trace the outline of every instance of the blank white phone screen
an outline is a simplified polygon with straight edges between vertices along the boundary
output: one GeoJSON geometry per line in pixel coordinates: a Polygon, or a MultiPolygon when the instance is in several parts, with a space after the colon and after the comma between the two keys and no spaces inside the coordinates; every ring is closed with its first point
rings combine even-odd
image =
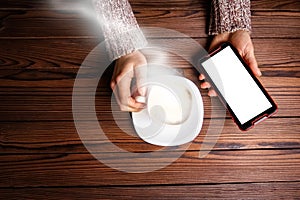
{"type": "Polygon", "coordinates": [[[213,56],[209,59],[202,63],[202,65],[220,92],[223,96],[227,103],[235,114],[241,124],[243,124],[256,116],[266,110],[272,107],[271,103],[269,101],[264,94],[257,85],[243,65],[230,47],[228,46],[213,56]]]}

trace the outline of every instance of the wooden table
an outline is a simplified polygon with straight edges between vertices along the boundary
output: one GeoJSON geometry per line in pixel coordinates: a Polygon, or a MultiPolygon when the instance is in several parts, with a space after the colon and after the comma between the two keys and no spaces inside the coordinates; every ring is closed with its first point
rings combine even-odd
{"type": "MultiPolygon", "coordinates": [[[[7,0],[1,2],[0,13],[0,71],[0,150],[0,199],[7,199],[195,199],[210,198],[233,199],[300,199],[300,193],[300,83],[299,79],[300,25],[300,3],[296,0],[273,1],[269,0],[252,0],[252,8],[253,40],[259,65],[263,74],[261,81],[278,104],[279,110],[277,114],[248,132],[241,132],[227,115],[219,140],[210,153],[203,159],[198,158],[199,148],[203,142],[205,130],[209,122],[217,119],[205,114],[203,130],[181,157],[165,168],[146,173],[125,173],[106,166],[93,157],[82,144],[75,127],[72,114],[72,91],[75,78],[80,65],[91,50],[102,40],[97,26],[91,26],[91,20],[71,7],[67,0],[57,1],[53,4],[40,0],[7,0]]],[[[208,37],[206,33],[209,7],[208,1],[196,0],[175,0],[163,2],[154,0],[131,0],[132,7],[141,26],[153,26],[173,29],[188,35],[206,47],[208,43],[208,37]]],[[[109,76],[105,76],[98,89],[96,107],[100,122],[112,143],[127,151],[143,153],[159,150],[160,148],[143,142],[138,138],[125,134],[116,124],[111,116],[110,101],[109,76]]],[[[196,71],[192,68],[186,68],[183,73],[197,84],[196,71]]],[[[200,90],[203,97],[205,108],[209,114],[210,109],[209,104],[210,100],[205,90],[200,90]]],[[[127,114],[121,120],[129,133],[134,132],[127,114]]],[[[169,149],[169,155],[182,150],[181,146],[169,149]]],[[[122,160],[115,160],[121,166],[122,160]]],[[[96,140],[93,145],[101,145],[96,140]]],[[[145,166],[153,164],[146,161],[145,166]]]]}

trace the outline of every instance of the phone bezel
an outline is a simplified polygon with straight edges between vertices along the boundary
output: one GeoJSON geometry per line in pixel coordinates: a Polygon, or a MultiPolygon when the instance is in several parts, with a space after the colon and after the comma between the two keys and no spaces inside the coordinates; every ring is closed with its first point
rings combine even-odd
{"type": "Polygon", "coordinates": [[[274,114],[277,110],[278,109],[277,105],[272,98],[268,93],[256,76],[254,75],[249,66],[248,66],[240,55],[238,51],[231,43],[227,42],[225,43],[224,43],[217,49],[212,52],[207,56],[201,59],[198,66],[200,71],[205,75],[205,77],[212,86],[213,88],[216,92],[221,101],[227,109],[235,122],[241,130],[245,131],[250,129],[251,128],[256,124],[260,122],[274,114]],[[256,116],[246,122],[242,124],[237,117],[219,90],[211,79],[210,77],[202,65],[202,63],[209,59],[215,55],[220,52],[228,46],[229,46],[238,58],[244,67],[247,71],[268,100],[271,104],[272,106],[268,109],[262,112],[256,116]]]}

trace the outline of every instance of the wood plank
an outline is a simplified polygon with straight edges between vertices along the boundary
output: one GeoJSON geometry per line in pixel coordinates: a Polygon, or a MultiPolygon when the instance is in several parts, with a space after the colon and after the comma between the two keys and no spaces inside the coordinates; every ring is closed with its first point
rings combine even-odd
{"type": "MultiPolygon", "coordinates": [[[[161,27],[170,29],[178,31],[183,33],[191,37],[207,37],[207,26],[209,18],[205,12],[197,11],[189,11],[151,11],[151,13],[141,11],[136,14],[137,19],[141,26],[150,27],[161,27]]],[[[298,22],[300,17],[299,12],[291,13],[293,12],[275,12],[254,11],[252,14],[252,28],[253,26],[252,35],[253,38],[266,38],[270,37],[275,38],[299,38],[299,24],[298,22]]]]}
{"type": "MultiPolygon", "coordinates": [[[[59,122],[61,121],[51,122],[1,122],[0,149],[1,154],[14,154],[19,153],[24,154],[43,153],[41,154],[54,153],[88,153],[83,145],[75,128],[74,122],[59,122]]],[[[300,137],[299,135],[300,123],[300,118],[271,118],[258,125],[253,129],[247,132],[241,132],[230,118],[225,120],[223,130],[221,130],[222,120],[216,120],[214,130],[221,132],[218,141],[214,146],[214,150],[227,150],[250,149],[300,149],[300,137]]],[[[125,149],[131,152],[148,152],[160,149],[162,148],[154,145],[147,144],[138,137],[135,132],[130,119],[126,120],[119,120],[117,125],[114,121],[99,122],[103,130],[112,143],[116,144],[121,148],[125,149]]],[[[205,136],[207,134],[208,126],[211,120],[205,119],[201,132],[189,147],[189,150],[199,151],[205,136]]],[[[95,137],[91,136],[89,144],[95,145],[90,151],[97,152],[97,145],[110,145],[106,142],[100,141],[95,137]]],[[[171,151],[180,151],[183,147],[174,147],[171,151]]],[[[94,129],[90,127],[86,129],[94,129]]],[[[169,151],[169,148],[164,151],[169,151]]]]}
{"type": "MultiPolygon", "coordinates": [[[[90,51],[98,44],[99,40],[89,39],[53,39],[49,40],[2,40],[1,42],[5,47],[6,51],[0,52],[0,57],[2,61],[0,65],[1,75],[1,87],[36,87],[54,87],[73,87],[73,80],[76,75],[78,69],[81,64],[90,51]],[[47,52],[43,50],[47,48],[47,52]]],[[[253,39],[255,47],[257,60],[263,72],[267,87],[274,84],[291,83],[297,84],[297,79],[299,76],[299,58],[297,52],[300,52],[300,39],[293,40],[283,39],[253,39]],[[287,80],[278,81],[279,77],[287,80]],[[282,49],[289,49],[283,53],[282,49]],[[276,82],[271,80],[276,77],[276,82]],[[273,44],[276,42],[275,47],[273,44]]],[[[184,67],[188,65],[183,62],[180,56],[172,54],[167,57],[173,67],[184,67]]],[[[206,39],[197,40],[201,46],[206,44],[206,39]]],[[[161,40],[149,40],[149,42],[156,41],[161,40]]]]}
{"type": "MultiPolygon", "coordinates": [[[[102,40],[96,39],[30,39],[32,40],[22,39],[17,40],[11,39],[2,39],[0,41],[3,46],[5,51],[0,51],[0,57],[1,61],[0,65],[0,69],[10,70],[17,69],[22,73],[22,70],[39,70],[40,73],[47,73],[43,76],[52,77],[51,73],[61,72],[66,71],[64,76],[71,75],[72,78],[76,74],[79,67],[88,55],[102,40]],[[47,75],[48,70],[50,74],[47,75]]],[[[268,67],[269,69],[284,68],[291,67],[284,73],[291,72],[288,76],[298,76],[297,71],[300,64],[298,53],[300,50],[300,39],[275,39],[271,38],[267,39],[253,39],[256,57],[260,67],[263,68],[268,67]]],[[[166,54],[166,59],[176,67],[184,67],[187,65],[180,56],[174,54],[166,54]]],[[[148,39],[149,43],[154,44],[162,42],[178,42],[178,48],[181,48],[181,44],[189,39],[148,39]]],[[[207,38],[197,39],[196,40],[204,49],[207,45],[207,38]]],[[[1,75],[5,77],[6,74],[2,70],[1,75]]],[[[9,70],[7,75],[11,75],[9,70]]],[[[282,74],[276,74],[276,76],[280,76],[282,74]]],[[[181,52],[184,54],[185,50],[181,52]]]]}
{"type": "MultiPolygon", "coordinates": [[[[25,90],[29,88],[35,91],[39,89],[43,88],[43,90],[56,89],[64,89],[70,92],[74,86],[75,74],[73,78],[65,76],[61,73],[55,74],[56,73],[41,73],[36,70],[26,70],[22,73],[18,70],[9,70],[4,72],[7,73],[13,74],[11,77],[7,76],[1,80],[0,85],[1,91],[10,90],[11,88],[15,88],[15,90],[21,91],[25,90]],[[31,79],[30,75],[34,75],[39,78],[37,80],[31,79]],[[54,76],[52,77],[47,77],[47,74],[54,76]],[[43,76],[42,78],[37,76],[43,76]]],[[[267,89],[273,87],[290,88],[288,87],[299,88],[299,77],[279,77],[281,76],[275,77],[263,77],[259,78],[263,84],[267,89]]],[[[87,87],[91,85],[90,80],[92,79],[81,79],[86,85],[87,87]]],[[[278,74],[278,72],[270,71],[269,74],[273,73],[274,74],[278,74]]],[[[196,82],[196,74],[194,74],[194,79],[196,82]]],[[[261,71],[265,74],[265,69],[261,71]]],[[[284,70],[288,71],[288,67],[284,70]]],[[[297,71],[294,75],[298,73],[298,69],[297,71]]],[[[294,74],[290,72],[286,73],[294,74]]]]}
{"type": "MultiPolygon", "coordinates": [[[[159,0],[150,0],[146,2],[142,0],[129,0],[134,10],[141,9],[145,9],[149,10],[153,9],[166,10],[203,10],[205,11],[210,10],[210,1],[200,0],[173,0],[162,2],[159,0]]],[[[276,11],[280,10],[299,11],[300,9],[300,4],[298,1],[294,0],[288,0],[275,2],[270,0],[251,0],[251,9],[252,11],[259,10],[269,11],[270,10],[276,11]]]]}
{"type": "Polygon", "coordinates": [[[96,19],[92,19],[86,18],[82,16],[78,12],[74,11],[73,12],[65,11],[48,10],[44,11],[24,11],[16,10],[8,13],[5,10],[4,12],[0,11],[1,25],[0,37],[46,37],[50,36],[57,37],[61,37],[72,36],[70,37],[86,36],[101,37],[100,27],[97,23],[96,19]]]}
{"type": "MultiPolygon", "coordinates": [[[[145,173],[126,173],[115,170],[103,165],[89,154],[50,154],[18,155],[0,155],[0,165],[1,169],[0,178],[0,187],[53,187],[76,186],[142,185],[163,184],[193,184],[216,183],[268,182],[285,181],[299,181],[300,177],[300,149],[291,149],[287,150],[269,150],[213,151],[208,156],[203,159],[198,159],[198,151],[185,152],[180,159],[165,168],[156,171],[145,173]]],[[[134,166],[139,158],[134,159],[130,158],[120,158],[121,154],[114,153],[110,154],[102,154],[104,159],[113,161],[116,167],[129,166],[134,166]]],[[[165,152],[156,160],[147,160],[143,157],[143,162],[138,165],[142,170],[150,170],[158,164],[173,156],[174,152],[165,152]]]]}
{"type": "MultiPolygon", "coordinates": [[[[0,113],[0,121],[4,122],[33,121],[71,121],[73,120],[71,96],[67,102],[62,100],[63,105],[58,103],[51,102],[49,98],[46,102],[40,102],[36,104],[24,105],[21,100],[21,104],[17,103],[13,105],[2,105],[0,113]]],[[[102,100],[98,101],[100,105],[96,105],[96,114],[99,121],[113,120],[114,118],[117,120],[128,120],[129,118],[128,113],[126,112],[119,111],[119,106],[113,100],[113,106],[116,111],[112,111],[112,109],[110,106],[110,99],[104,101],[102,100]]],[[[229,117],[229,115],[221,115],[225,112],[223,107],[219,104],[211,106],[211,102],[208,97],[204,102],[205,106],[206,104],[204,118],[212,118],[229,117]],[[216,114],[210,114],[213,109],[216,114]]],[[[299,116],[298,108],[295,111],[295,106],[291,105],[287,110],[282,110],[281,114],[277,114],[278,117],[283,117],[287,115],[290,117],[295,117],[299,116]]],[[[82,115],[82,119],[87,120],[91,120],[91,112],[85,111],[82,115]]],[[[56,98],[56,102],[61,101],[60,98],[56,98]]],[[[298,98],[295,102],[299,102],[298,98]]],[[[84,100],[82,105],[85,105],[84,100]]],[[[22,99],[22,97],[19,98],[22,99]]]]}
{"type": "Polygon", "coordinates": [[[0,51],[1,59],[1,69],[20,69],[24,68],[29,69],[54,69],[58,70],[62,68],[70,68],[68,72],[76,72],[76,71],[90,51],[98,45],[102,41],[99,39],[70,39],[65,38],[61,39],[22,39],[18,40],[8,39],[1,39],[1,45],[5,46],[5,51],[0,51]],[[73,69],[75,71],[70,71],[73,69]]]}
{"type": "MultiPolygon", "coordinates": [[[[146,1],[142,0],[129,0],[133,9],[145,9],[149,10],[153,9],[168,10],[207,10],[210,5],[209,1],[201,0],[170,0],[162,2],[159,0],[150,0],[146,1]]],[[[50,10],[48,9],[65,10],[73,9],[74,5],[85,5],[85,0],[74,0],[71,2],[67,0],[53,0],[45,2],[44,0],[34,0],[36,1],[28,0],[17,1],[13,0],[7,0],[1,3],[1,7],[0,10],[14,9],[15,10],[50,10]]],[[[299,1],[295,0],[291,0],[279,1],[275,2],[270,0],[251,0],[251,10],[282,10],[299,11],[300,7],[299,1]]]]}
{"type": "Polygon", "coordinates": [[[270,0],[251,0],[251,10],[286,10],[295,11],[299,11],[300,7],[300,5],[299,1],[295,0],[296,1],[292,0],[276,1],[277,2],[270,0]]]}
{"type": "MultiPolygon", "coordinates": [[[[3,67],[1,67],[2,79],[0,83],[0,89],[3,95],[11,94],[11,97],[4,98],[2,103],[3,107],[2,115],[4,120],[22,120],[27,120],[26,114],[36,119],[43,120],[49,120],[57,117],[57,114],[62,117],[61,120],[72,120],[70,106],[72,89],[77,70],[88,50],[92,49],[96,42],[93,40],[80,40],[79,42],[72,40],[21,40],[16,43],[11,40],[7,40],[8,53],[3,53],[4,60],[3,67]],[[32,93],[39,94],[44,91],[50,91],[53,96],[52,101],[50,95],[41,94],[45,97],[33,97],[32,93]],[[48,52],[40,53],[40,51],[48,46],[54,46],[48,52]],[[42,113],[45,111],[49,111],[50,118],[42,113]],[[26,96],[15,96],[16,91],[26,96]],[[58,94],[60,103],[55,100],[58,94]],[[36,99],[37,106],[32,103],[36,99]],[[25,51],[30,46],[31,51],[25,51]],[[25,54],[20,58],[19,53],[25,54]],[[86,48],[81,44],[87,44],[86,48]],[[56,110],[52,110],[54,106],[56,110]],[[23,102],[20,105],[19,101],[23,102]],[[6,111],[12,111],[7,113],[6,111]]],[[[265,40],[257,39],[253,41],[258,48],[257,57],[259,62],[262,63],[262,70],[264,75],[261,79],[264,85],[279,104],[280,110],[278,116],[288,116],[292,113],[297,117],[299,100],[299,65],[298,56],[299,46],[296,45],[300,40],[294,40],[297,41],[287,46],[291,49],[284,55],[281,50],[289,40],[277,40],[277,48],[273,48],[272,44],[273,40],[265,40]],[[272,57],[264,51],[272,52],[272,57]]],[[[195,74],[195,70],[189,69],[184,69],[185,76],[197,83],[197,78],[195,74]]],[[[100,92],[105,92],[107,96],[109,91],[109,82],[111,75],[108,75],[104,81],[106,83],[100,88],[100,92]]],[[[102,104],[102,100],[100,98],[100,111],[109,115],[107,108],[107,103],[102,104]]],[[[174,56],[169,59],[179,61],[181,60],[174,56]]],[[[205,105],[211,100],[204,97],[205,105]]],[[[203,44],[206,40],[199,40],[203,44]]],[[[103,101],[108,102],[109,98],[103,101]]]]}
{"type": "MultiPolygon", "coordinates": [[[[15,96],[16,95],[8,96],[2,96],[0,100],[0,121],[36,121],[59,120],[73,120],[72,109],[72,96],[58,96],[54,94],[51,96],[34,96],[30,95],[26,96],[25,95],[15,96]]],[[[278,105],[279,109],[278,113],[276,113],[276,117],[299,117],[299,103],[300,101],[299,86],[293,94],[284,95],[281,91],[285,90],[283,88],[274,92],[270,89],[270,94],[274,99],[278,105]]],[[[111,99],[111,93],[107,92],[108,93],[102,93],[96,96],[96,109],[99,120],[113,120],[112,109],[114,109],[115,116],[119,119],[128,119],[128,115],[118,110],[118,106],[115,101],[111,99]]],[[[217,102],[213,104],[211,98],[206,95],[207,91],[201,90],[203,101],[205,107],[205,118],[217,118],[222,116],[223,106],[217,102]],[[217,113],[210,115],[213,109],[217,113]]],[[[82,105],[87,105],[87,96],[82,98],[82,105]]],[[[89,112],[86,112],[87,119],[91,119],[88,116],[89,112]]]]}
{"type": "MultiPolygon", "coordinates": [[[[58,10],[37,11],[33,10],[25,11],[17,11],[19,10],[8,13],[5,11],[0,11],[0,16],[2,19],[2,27],[0,33],[1,38],[9,37],[13,38],[18,37],[100,37],[101,35],[98,23],[94,17],[90,17],[84,16],[75,11],[64,11],[58,10]]],[[[206,12],[195,10],[137,10],[136,15],[137,19],[142,27],[161,27],[175,30],[184,33],[191,37],[207,37],[207,23],[208,17],[206,12]],[[181,27],[177,25],[181,23],[181,27]]],[[[253,38],[264,38],[268,37],[279,38],[299,38],[299,24],[300,12],[289,12],[285,11],[277,12],[272,12],[256,11],[252,13],[253,38]]]]}
{"type": "Polygon", "coordinates": [[[211,198],[216,199],[236,199],[237,197],[240,199],[263,199],[267,200],[276,199],[296,199],[300,196],[299,189],[299,182],[275,182],[273,183],[257,183],[235,184],[198,185],[163,186],[148,186],[126,187],[95,187],[83,188],[79,187],[71,188],[28,188],[0,189],[2,197],[6,199],[11,199],[15,198],[20,199],[35,199],[56,200],[57,198],[74,199],[79,199],[88,197],[90,199],[126,199],[130,200],[143,199],[154,199],[152,200],[163,199],[169,200],[178,199],[187,199],[194,200],[211,198]]]}
{"type": "MultiPolygon", "coordinates": [[[[299,54],[300,49],[299,30],[300,6],[299,1],[289,0],[274,2],[270,0],[252,1],[254,47],[256,47],[256,55],[263,72],[262,81],[278,103],[280,110],[273,118],[269,119],[248,132],[242,134],[230,119],[225,119],[225,127],[213,151],[203,159],[198,158],[200,146],[205,134],[200,134],[181,158],[166,168],[148,173],[129,174],[114,170],[97,161],[85,148],[80,140],[73,123],[71,103],[72,88],[77,71],[84,58],[101,39],[100,32],[94,21],[79,14],[75,7],[69,6],[70,0],[57,0],[59,7],[50,6],[49,2],[38,0],[34,1],[28,0],[21,1],[9,0],[1,3],[0,14],[0,41],[2,49],[0,53],[0,121],[0,189],[2,198],[56,199],[61,196],[67,198],[125,198],[132,199],[160,197],[166,199],[174,199],[175,195],[178,199],[221,198],[256,198],[273,199],[282,198],[286,199],[298,198],[300,177],[299,94],[299,54]],[[51,40],[50,37],[59,39],[51,40]]],[[[198,39],[203,46],[207,44],[206,26],[208,1],[188,0],[175,0],[163,2],[155,0],[146,1],[132,0],[133,9],[141,25],[161,26],[174,28],[198,39]],[[184,26],[175,27],[178,22],[184,26]]],[[[151,152],[162,148],[147,144],[135,137],[128,115],[120,115],[121,123],[130,135],[124,134],[112,119],[109,99],[110,91],[108,87],[109,76],[100,84],[96,108],[100,117],[107,119],[99,120],[111,142],[124,149],[133,152],[151,152]]],[[[113,162],[119,167],[128,165],[135,166],[135,160],[130,157],[120,158],[118,153],[113,153],[108,149],[101,155],[113,162]]],[[[148,169],[166,160],[181,151],[183,147],[164,149],[164,154],[158,160],[152,161],[147,160],[142,164],[143,168],[148,169]]],[[[194,69],[184,69],[185,75],[197,82],[194,69]]],[[[96,141],[92,134],[91,141],[95,152],[97,145],[108,146],[104,141],[96,141]]],[[[202,133],[207,129],[210,117],[206,114],[202,133]]],[[[171,56],[174,63],[186,66],[182,60],[171,56]]],[[[203,99],[207,108],[210,102],[206,95],[203,99]]],[[[146,156],[141,156],[143,162],[146,156]]],[[[210,108],[205,109],[209,114],[210,108]]],[[[214,118],[214,122],[221,121],[214,118]]]]}
{"type": "MultiPolygon", "coordinates": [[[[32,120],[52,120],[56,119],[65,120],[72,120],[71,105],[71,95],[76,69],[69,68],[67,64],[50,65],[50,72],[46,69],[41,70],[43,62],[33,65],[33,68],[37,67],[39,69],[30,69],[22,70],[1,70],[4,75],[1,82],[1,93],[7,97],[1,99],[1,120],[7,121],[32,120]],[[52,96],[36,93],[39,96],[33,96],[31,91],[51,91],[52,96]],[[62,88],[65,93],[56,93],[57,88],[62,88]],[[21,92],[21,96],[16,96],[14,92],[21,92]],[[7,91],[13,96],[7,96],[7,91]],[[62,68],[51,66],[63,66],[62,68]],[[26,95],[23,96],[24,91],[26,95]]],[[[289,67],[291,68],[277,68],[274,72],[274,68],[266,67],[262,69],[265,76],[261,78],[264,84],[278,103],[280,108],[277,116],[287,117],[294,116],[299,116],[299,110],[298,106],[299,102],[299,68],[289,67]]],[[[100,87],[100,92],[104,92],[105,98],[100,97],[97,104],[97,108],[99,112],[103,116],[111,120],[111,113],[109,109],[110,100],[109,85],[108,87],[109,77],[106,81],[106,86],[100,87]]],[[[185,75],[196,82],[196,78],[194,70],[186,69],[185,75]]],[[[204,102],[206,106],[210,101],[209,97],[204,96],[204,102]]],[[[210,109],[205,113],[210,113],[210,109]]],[[[47,61],[52,59],[45,58],[47,61]]]]}

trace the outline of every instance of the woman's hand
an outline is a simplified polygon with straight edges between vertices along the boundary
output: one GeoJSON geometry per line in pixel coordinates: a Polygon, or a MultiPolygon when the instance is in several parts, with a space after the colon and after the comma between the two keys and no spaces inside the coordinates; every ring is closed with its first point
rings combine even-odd
{"type": "Polygon", "coordinates": [[[136,77],[136,89],[134,92],[134,96],[146,96],[146,90],[142,86],[143,80],[145,80],[146,74],[146,66],[147,62],[145,57],[139,50],[134,52],[123,56],[116,60],[116,62],[111,82],[111,87],[114,93],[121,110],[124,111],[135,112],[141,110],[145,105],[136,101],[131,91],[131,83],[133,78],[136,77]]]}
{"type": "MultiPolygon", "coordinates": [[[[209,51],[213,50],[219,47],[222,43],[226,42],[230,42],[238,51],[241,56],[251,69],[255,76],[261,76],[261,72],[258,67],[256,59],[254,53],[254,49],[249,32],[241,30],[239,30],[232,33],[226,33],[220,34],[215,36],[210,46],[209,51]]],[[[199,86],[203,89],[210,89],[208,93],[209,96],[215,96],[217,95],[215,91],[209,88],[212,86],[207,82],[204,82],[199,86]]],[[[206,79],[202,73],[199,77],[200,81],[206,79]]]]}

